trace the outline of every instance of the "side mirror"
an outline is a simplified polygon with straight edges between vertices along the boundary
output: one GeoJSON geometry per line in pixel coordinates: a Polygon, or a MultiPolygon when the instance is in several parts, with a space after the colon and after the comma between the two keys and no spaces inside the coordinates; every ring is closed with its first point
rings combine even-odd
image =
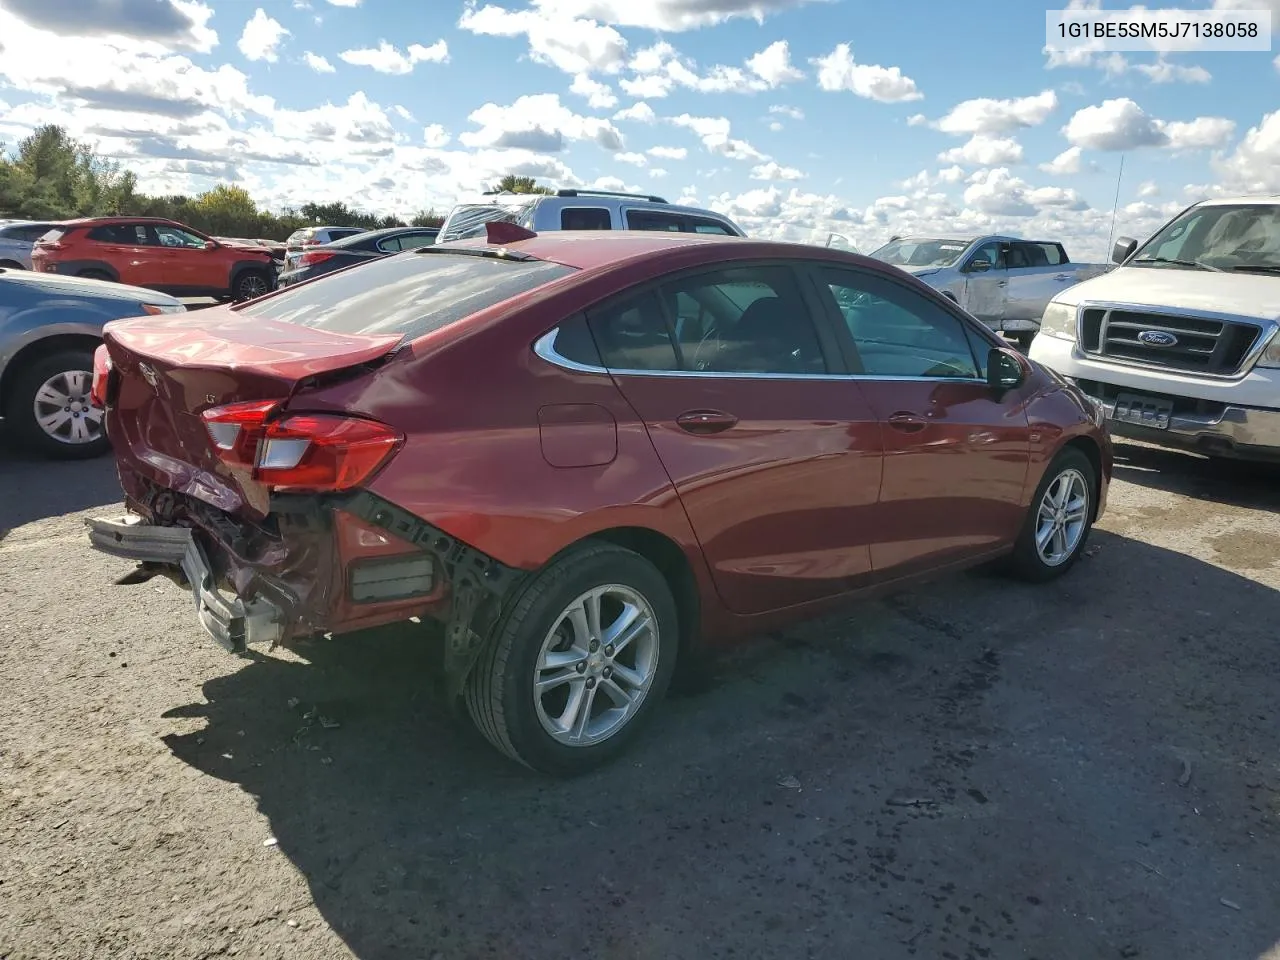
{"type": "Polygon", "coordinates": [[[1135,239],[1127,237],[1121,237],[1115,242],[1111,257],[1114,264],[1121,264],[1127,260],[1133,253],[1138,245],[1135,239]]]}
{"type": "Polygon", "coordinates": [[[213,250],[219,248],[217,242],[212,240],[207,240],[204,244],[204,249],[209,250],[213,250]]]}
{"type": "Polygon", "coordinates": [[[1025,381],[1026,371],[1022,359],[1013,351],[1007,348],[993,347],[989,350],[987,366],[987,381],[990,388],[997,393],[1001,393],[1018,388],[1025,381]]]}
{"type": "Polygon", "coordinates": [[[967,266],[966,271],[976,273],[988,272],[992,266],[991,261],[984,259],[975,259],[967,266]]]}

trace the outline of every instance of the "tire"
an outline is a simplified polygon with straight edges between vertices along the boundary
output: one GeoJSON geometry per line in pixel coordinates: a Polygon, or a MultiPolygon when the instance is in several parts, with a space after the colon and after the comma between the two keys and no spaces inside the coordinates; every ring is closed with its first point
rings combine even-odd
{"type": "Polygon", "coordinates": [[[77,276],[81,278],[97,280],[109,282],[114,282],[110,274],[101,270],[89,269],[78,272],[77,276]]]}
{"type": "Polygon", "coordinates": [[[1084,549],[1096,515],[1098,484],[1096,472],[1089,458],[1080,450],[1069,446],[1060,452],[1050,464],[1036,491],[1010,562],[1009,571],[1018,578],[1033,583],[1047,582],[1063,575],[1076,563],[1084,549]],[[1069,503],[1077,499],[1076,492],[1083,486],[1084,503],[1081,509],[1082,527],[1075,533],[1069,524],[1064,530],[1064,539],[1059,545],[1069,548],[1061,558],[1055,557],[1052,542],[1042,551],[1037,542],[1041,510],[1046,500],[1046,495],[1061,482],[1076,481],[1069,503]]]}
{"type": "Polygon", "coordinates": [[[68,407],[77,407],[86,399],[92,382],[93,356],[89,350],[65,350],[39,358],[18,373],[7,398],[5,413],[7,422],[20,442],[49,458],[69,460],[97,457],[105,453],[110,445],[103,426],[101,410],[90,408],[97,415],[83,416],[78,410],[64,409],[65,419],[53,429],[42,427],[36,408],[38,395],[45,395],[39,407],[48,416],[57,415],[57,405],[48,401],[61,392],[69,402],[68,407]],[[89,439],[75,441],[73,436],[87,426],[93,427],[89,439]]]}
{"type": "Polygon", "coordinates": [[[519,593],[499,623],[468,679],[465,695],[468,712],[481,733],[505,755],[537,771],[557,775],[574,775],[601,766],[621,753],[646,724],[670,683],[679,646],[677,610],[670,588],[658,570],[639,554],[610,544],[591,541],[553,561],[519,593]],[[621,595],[628,594],[648,605],[649,618],[639,604],[634,604],[656,629],[656,634],[643,632],[617,653],[617,673],[610,674],[607,642],[593,652],[583,635],[573,630],[567,612],[597,589],[608,591],[600,608],[601,640],[609,639],[604,623],[611,621],[621,595]],[[589,720],[596,721],[594,734],[589,723],[580,733],[581,744],[569,743],[578,728],[567,720],[573,696],[587,698],[589,720]],[[637,707],[623,707],[616,691],[643,691],[637,707]],[[534,693],[535,677],[559,681],[540,697],[534,693]],[[611,708],[627,711],[615,717],[616,728],[608,730],[604,714],[611,708]],[[544,646],[549,654],[559,654],[559,664],[544,666],[544,646]],[[558,737],[547,728],[558,720],[568,727],[558,737]],[[644,683],[633,687],[634,677],[644,677],[644,683]],[[573,648],[559,649],[571,638],[573,648]],[[623,668],[633,679],[623,679],[623,668]]]}
{"type": "Polygon", "coordinates": [[[10,260],[0,260],[0,269],[24,270],[26,269],[21,263],[10,260]]]}
{"type": "Polygon", "coordinates": [[[233,284],[232,297],[237,302],[251,300],[270,292],[272,288],[272,278],[267,270],[254,269],[245,269],[236,276],[233,284]]]}

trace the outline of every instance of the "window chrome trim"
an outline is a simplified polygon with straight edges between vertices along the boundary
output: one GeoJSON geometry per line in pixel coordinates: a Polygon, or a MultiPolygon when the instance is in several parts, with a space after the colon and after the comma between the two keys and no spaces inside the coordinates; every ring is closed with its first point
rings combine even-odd
{"type": "Polygon", "coordinates": [[[554,341],[559,332],[558,326],[539,338],[533,345],[533,352],[541,359],[556,366],[575,372],[592,374],[697,379],[747,379],[795,381],[799,382],[832,381],[925,382],[987,384],[984,377],[952,377],[902,376],[863,374],[814,374],[810,375],[778,373],[660,370],[642,370],[605,367],[585,364],[565,358],[554,349],[554,341]]]}

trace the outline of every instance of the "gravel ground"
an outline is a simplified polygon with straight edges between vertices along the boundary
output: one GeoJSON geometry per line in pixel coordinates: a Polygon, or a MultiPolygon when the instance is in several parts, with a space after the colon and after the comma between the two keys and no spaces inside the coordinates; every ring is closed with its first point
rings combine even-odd
{"type": "Polygon", "coordinates": [[[1280,669],[1275,650],[1280,611],[1280,473],[1122,445],[1110,510],[1073,575],[1045,588],[1022,587],[982,573],[952,578],[742,647],[719,661],[708,689],[670,701],[651,735],[621,763],[571,783],[528,776],[443,715],[430,693],[421,639],[403,630],[237,661],[199,636],[184,594],[171,585],[110,586],[128,566],[90,553],[80,519],[115,504],[118,493],[110,461],[50,465],[0,451],[0,960],[71,958],[562,958],[1069,958],[1258,958],[1280,939],[1280,669]]]}

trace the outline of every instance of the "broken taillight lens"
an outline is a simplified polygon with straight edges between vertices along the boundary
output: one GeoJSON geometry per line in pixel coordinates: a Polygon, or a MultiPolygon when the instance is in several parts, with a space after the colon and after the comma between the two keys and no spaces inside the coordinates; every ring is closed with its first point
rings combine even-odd
{"type": "Polygon", "coordinates": [[[255,401],[208,409],[201,415],[220,458],[231,465],[251,467],[253,479],[277,490],[328,492],[347,490],[362,484],[387,460],[404,439],[400,433],[376,421],[330,414],[300,414],[269,421],[278,401],[255,401]]]}
{"type": "Polygon", "coordinates": [[[98,409],[104,409],[107,403],[109,380],[113,365],[104,343],[96,348],[93,359],[93,370],[90,397],[91,404],[98,409]]]}

